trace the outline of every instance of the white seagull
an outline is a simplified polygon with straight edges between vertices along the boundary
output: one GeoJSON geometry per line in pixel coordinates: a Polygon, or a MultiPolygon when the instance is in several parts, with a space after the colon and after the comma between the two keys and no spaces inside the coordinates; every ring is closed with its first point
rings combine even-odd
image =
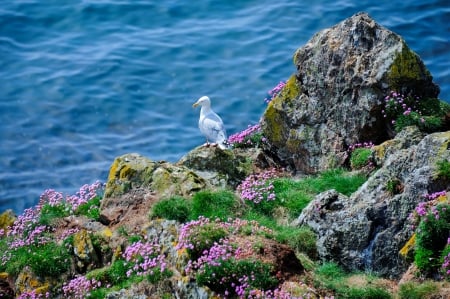
{"type": "Polygon", "coordinates": [[[222,149],[228,148],[226,131],[224,127],[222,119],[211,109],[211,102],[208,96],[203,96],[197,100],[197,102],[193,104],[194,108],[200,105],[201,106],[199,122],[199,128],[203,135],[205,135],[207,141],[205,146],[209,146],[210,142],[214,145],[218,145],[222,149]]]}

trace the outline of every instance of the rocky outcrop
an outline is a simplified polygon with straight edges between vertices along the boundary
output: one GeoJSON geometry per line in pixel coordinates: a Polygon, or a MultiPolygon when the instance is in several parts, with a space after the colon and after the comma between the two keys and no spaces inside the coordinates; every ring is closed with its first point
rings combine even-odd
{"type": "Polygon", "coordinates": [[[298,72],[289,79],[281,93],[270,102],[264,114],[262,124],[263,134],[268,140],[266,151],[280,163],[296,171],[311,173],[342,165],[348,157],[346,151],[351,144],[369,141],[378,144],[393,137],[393,132],[382,113],[382,100],[392,90],[421,97],[436,98],[440,90],[432,81],[432,77],[419,57],[409,49],[404,40],[398,35],[378,24],[365,13],[359,13],[330,28],[319,32],[304,46],[297,50],[293,58],[298,72]]]}
{"type": "Polygon", "coordinates": [[[116,158],[110,169],[105,194],[105,198],[117,196],[127,193],[130,189],[147,189],[159,194],[161,196],[170,196],[174,195],[189,196],[205,187],[205,181],[188,168],[181,166],[176,166],[170,163],[162,161],[156,162],[149,159],[138,154],[133,153],[124,155],[116,158]]]}
{"type": "Polygon", "coordinates": [[[193,170],[197,174],[208,182],[210,186],[226,188],[224,187],[230,187],[234,188],[258,167],[264,167],[267,163],[261,150],[257,148],[244,149],[223,150],[217,147],[206,147],[202,146],[196,148],[181,158],[177,165],[181,165],[193,170]]]}
{"type": "Polygon", "coordinates": [[[381,275],[395,278],[406,270],[409,265],[400,257],[399,252],[411,236],[413,232],[407,220],[410,213],[420,202],[425,200],[423,196],[430,193],[446,190],[450,187],[448,180],[440,180],[437,174],[437,162],[450,159],[450,132],[436,133],[425,136],[419,143],[414,129],[409,128],[406,132],[398,134],[397,138],[378,147],[378,153],[384,152],[383,165],[368,180],[360,189],[349,198],[334,191],[328,191],[317,196],[303,211],[299,218],[295,221],[295,225],[309,225],[318,235],[318,251],[321,259],[335,261],[352,270],[370,270],[381,275]],[[388,185],[392,180],[398,182],[402,187],[395,190],[389,190],[388,185]],[[396,151],[380,150],[394,145],[398,147],[396,151]]]}

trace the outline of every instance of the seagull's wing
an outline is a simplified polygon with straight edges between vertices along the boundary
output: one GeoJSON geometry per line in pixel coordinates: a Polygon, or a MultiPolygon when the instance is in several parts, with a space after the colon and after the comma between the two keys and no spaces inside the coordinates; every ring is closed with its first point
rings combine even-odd
{"type": "Polygon", "coordinates": [[[218,115],[213,112],[207,114],[204,118],[200,119],[199,126],[201,131],[206,137],[210,141],[214,143],[223,143],[227,138],[225,129],[223,123],[221,119],[218,115]]]}

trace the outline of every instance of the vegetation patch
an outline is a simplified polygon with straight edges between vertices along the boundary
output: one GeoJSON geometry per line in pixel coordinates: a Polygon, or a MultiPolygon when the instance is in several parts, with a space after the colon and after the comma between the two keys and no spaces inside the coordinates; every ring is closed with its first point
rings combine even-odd
{"type": "Polygon", "coordinates": [[[191,201],[179,196],[175,196],[170,198],[161,200],[153,205],[151,214],[151,218],[162,218],[170,220],[174,220],[178,221],[182,223],[186,222],[189,218],[191,213],[192,207],[191,201]]]}

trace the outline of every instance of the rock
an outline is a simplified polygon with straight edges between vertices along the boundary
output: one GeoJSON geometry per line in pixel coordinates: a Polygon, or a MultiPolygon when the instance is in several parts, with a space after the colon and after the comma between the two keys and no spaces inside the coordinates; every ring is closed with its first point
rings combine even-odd
{"type": "Polygon", "coordinates": [[[410,126],[405,128],[397,134],[395,138],[386,141],[379,145],[374,146],[374,160],[376,165],[381,166],[387,158],[399,150],[408,148],[413,145],[417,144],[423,139],[424,135],[416,126],[410,126]]]}
{"type": "Polygon", "coordinates": [[[8,273],[4,272],[0,272],[0,298],[7,299],[11,299],[15,298],[14,295],[14,291],[12,281],[9,276],[8,273]]]}
{"type": "Polygon", "coordinates": [[[205,185],[204,180],[191,170],[183,166],[178,166],[163,161],[155,162],[138,154],[133,153],[117,157],[111,166],[105,191],[105,198],[117,196],[124,194],[133,189],[146,189],[157,193],[161,196],[170,196],[174,195],[189,196],[194,192],[202,189],[205,185]]]}
{"type": "Polygon", "coordinates": [[[74,239],[73,243],[74,249],[74,254],[76,258],[76,266],[79,272],[82,273],[89,271],[99,266],[99,259],[92,243],[91,236],[87,231],[83,229],[78,232],[74,233],[74,239]]]}
{"type": "MultiPolygon", "coordinates": [[[[13,211],[11,210],[6,210],[6,211],[0,214],[0,231],[6,231],[7,228],[13,224],[16,219],[16,217],[13,211]]],[[[2,235],[0,232],[0,236],[2,235]]]]}
{"type": "Polygon", "coordinates": [[[50,281],[44,278],[36,276],[33,272],[29,267],[25,267],[19,274],[15,282],[15,292],[17,296],[24,293],[35,293],[37,298],[39,296],[45,297],[45,294],[50,290],[52,285],[54,285],[56,281],[50,281]]]}
{"type": "Polygon", "coordinates": [[[255,148],[247,149],[243,149],[223,150],[217,147],[209,147],[201,146],[196,148],[181,158],[177,165],[181,165],[193,170],[204,179],[212,186],[224,188],[230,186],[234,188],[246,177],[254,171],[254,166],[264,164],[263,159],[263,155],[260,149],[255,148]]]}
{"type": "MultiPolygon", "coordinates": [[[[426,194],[448,189],[450,185],[449,180],[440,180],[437,176],[436,163],[444,159],[450,160],[450,131],[427,135],[417,144],[412,143],[409,147],[396,151],[388,156],[380,169],[376,171],[360,189],[348,198],[334,191],[329,191],[319,195],[305,208],[300,216],[293,224],[298,225],[309,225],[318,235],[317,242],[319,257],[324,260],[337,262],[349,270],[368,270],[386,277],[397,278],[407,269],[409,263],[398,254],[412,236],[413,232],[407,220],[409,215],[426,194]],[[394,179],[400,181],[404,187],[399,194],[392,194],[387,187],[389,181],[394,179]]],[[[406,140],[396,140],[398,144],[407,144],[406,140]]]]}
{"type": "Polygon", "coordinates": [[[440,88],[432,82],[432,77],[419,57],[409,48],[401,37],[378,24],[365,13],[359,13],[330,28],[319,32],[304,46],[296,51],[293,58],[298,72],[288,80],[282,92],[269,103],[262,120],[262,132],[268,141],[264,151],[280,164],[296,171],[311,173],[343,165],[348,158],[346,151],[349,145],[370,141],[377,144],[393,137],[393,132],[382,113],[382,100],[392,90],[425,98],[436,98],[440,88]]]}
{"type": "Polygon", "coordinates": [[[106,225],[112,226],[120,223],[132,232],[139,233],[143,224],[148,221],[147,217],[151,207],[158,199],[151,190],[139,188],[137,189],[130,190],[126,193],[121,195],[110,197],[106,197],[102,199],[100,211],[100,222],[106,225]]]}

